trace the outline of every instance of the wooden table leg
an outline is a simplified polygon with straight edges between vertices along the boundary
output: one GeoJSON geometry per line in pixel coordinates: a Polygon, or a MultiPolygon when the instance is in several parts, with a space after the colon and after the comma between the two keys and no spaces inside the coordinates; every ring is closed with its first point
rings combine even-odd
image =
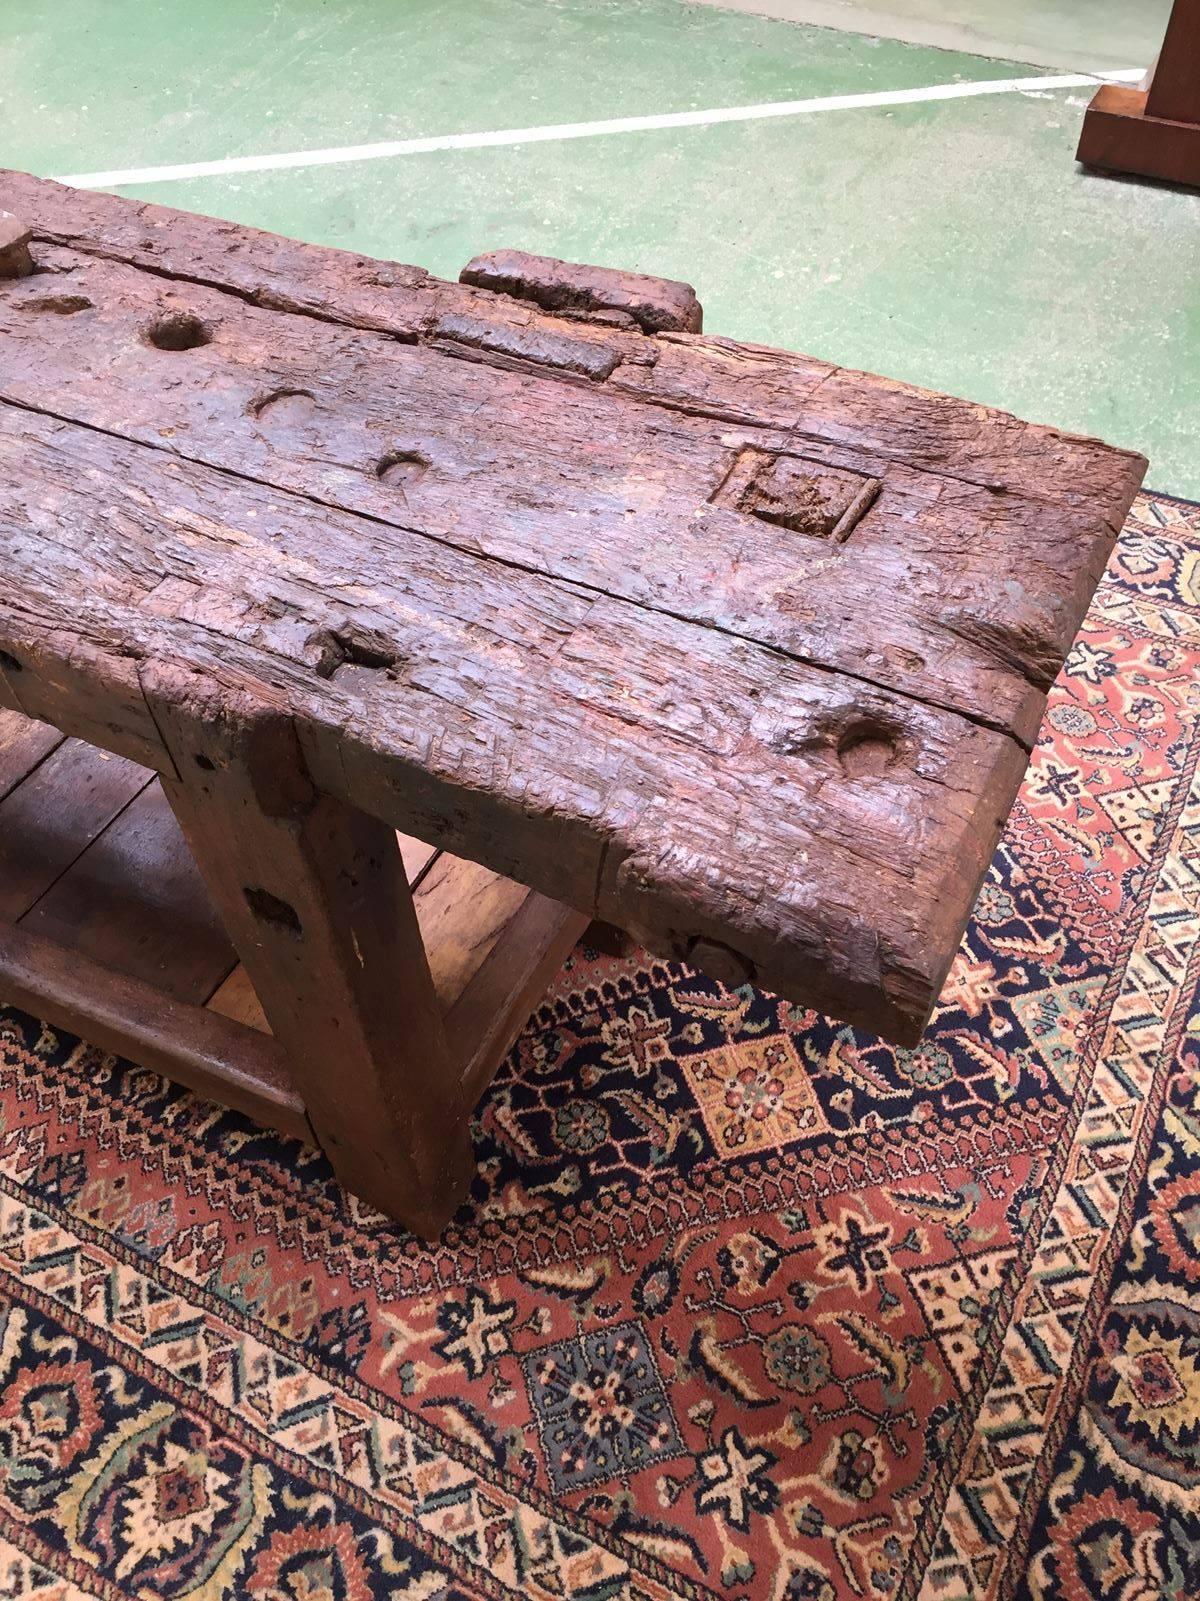
{"type": "Polygon", "coordinates": [[[189,681],[186,691],[148,688],[148,699],[180,776],[163,778],[164,789],[286,1057],[317,1138],[344,1185],[426,1237],[439,1233],[465,1194],[474,1167],[460,1073],[450,1058],[412,900],[393,830],[311,786],[291,721],[224,690],[207,692],[189,681]]]}
{"type": "Polygon", "coordinates": [[[1076,159],[1088,167],[1200,187],[1200,0],[1175,0],[1161,51],[1148,91],[1109,84],[1099,88],[1085,115],[1076,159]]]}

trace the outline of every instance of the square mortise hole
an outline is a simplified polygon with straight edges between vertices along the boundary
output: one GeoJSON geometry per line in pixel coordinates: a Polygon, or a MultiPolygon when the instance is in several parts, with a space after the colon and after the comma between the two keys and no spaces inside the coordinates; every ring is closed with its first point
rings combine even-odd
{"type": "Polygon", "coordinates": [[[741,450],[729,474],[712,498],[715,504],[724,505],[793,531],[842,543],[878,495],[881,481],[865,474],[790,455],[775,455],[752,447],[741,450]]]}

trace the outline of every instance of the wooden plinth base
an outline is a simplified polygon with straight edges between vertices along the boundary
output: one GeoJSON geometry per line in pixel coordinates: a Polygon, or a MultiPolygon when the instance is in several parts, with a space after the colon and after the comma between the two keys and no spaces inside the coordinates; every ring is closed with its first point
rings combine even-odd
{"type": "MultiPolygon", "coordinates": [[[[0,1002],[17,1005],[290,1135],[314,1137],[284,1052],[271,1035],[257,997],[213,907],[159,783],[147,769],[0,708],[0,1002]]],[[[481,1094],[553,975],[587,925],[588,918],[477,865],[402,836],[400,844],[454,1071],[459,1073],[468,1106],[481,1094]]]]}
{"type": "Polygon", "coordinates": [[[1175,121],[1146,115],[1147,95],[1141,91],[1107,83],[1096,92],[1085,115],[1076,159],[1088,167],[1200,188],[1200,124],[1175,121]]]}

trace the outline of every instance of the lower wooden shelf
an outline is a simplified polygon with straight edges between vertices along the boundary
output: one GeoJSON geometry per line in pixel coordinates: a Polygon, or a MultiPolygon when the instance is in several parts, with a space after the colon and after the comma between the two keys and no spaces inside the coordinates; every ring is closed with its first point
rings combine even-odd
{"type": "Polygon", "coordinates": [[[112,1053],[125,1056],[188,1087],[203,1096],[234,1107],[264,1125],[294,1136],[312,1139],[303,1104],[293,1090],[281,1050],[270,1036],[200,1006],[176,1001],[151,985],[95,962],[64,945],[7,922],[0,922],[0,1002],[17,1006],[112,1053]]]}
{"type": "MultiPolygon", "coordinates": [[[[286,1134],[309,1134],[305,1114],[246,974],[238,962],[153,772],[0,708],[0,998],[236,1108],[286,1134]]],[[[587,926],[588,918],[482,867],[401,835],[399,841],[451,1050],[471,1100],[482,1092],[554,974],[587,926]]]]}

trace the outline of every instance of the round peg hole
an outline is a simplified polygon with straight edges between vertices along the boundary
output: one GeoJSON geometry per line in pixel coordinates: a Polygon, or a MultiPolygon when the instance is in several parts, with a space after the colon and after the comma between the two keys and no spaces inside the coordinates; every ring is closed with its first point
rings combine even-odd
{"type": "Polygon", "coordinates": [[[391,485],[416,482],[424,473],[429,465],[428,459],[416,451],[393,451],[382,457],[376,465],[375,472],[377,477],[381,482],[391,485]]]}
{"type": "Polygon", "coordinates": [[[755,971],[753,963],[745,956],[721,942],[697,935],[688,944],[687,960],[698,967],[729,989],[736,989],[754,980],[755,971]]]}
{"type": "Polygon", "coordinates": [[[312,393],[306,390],[297,388],[283,388],[266,395],[253,404],[252,413],[256,421],[265,427],[276,428],[292,426],[308,421],[317,410],[317,402],[312,393]]]}
{"type": "Polygon", "coordinates": [[[161,351],[180,352],[201,347],[209,343],[212,336],[210,331],[201,320],[192,314],[175,312],[161,318],[148,329],[147,337],[150,344],[161,351]]]}
{"type": "Polygon", "coordinates": [[[842,732],[837,743],[837,755],[840,764],[847,777],[858,778],[878,774],[891,767],[899,757],[901,748],[898,733],[881,722],[863,720],[853,724],[842,732]]]}

